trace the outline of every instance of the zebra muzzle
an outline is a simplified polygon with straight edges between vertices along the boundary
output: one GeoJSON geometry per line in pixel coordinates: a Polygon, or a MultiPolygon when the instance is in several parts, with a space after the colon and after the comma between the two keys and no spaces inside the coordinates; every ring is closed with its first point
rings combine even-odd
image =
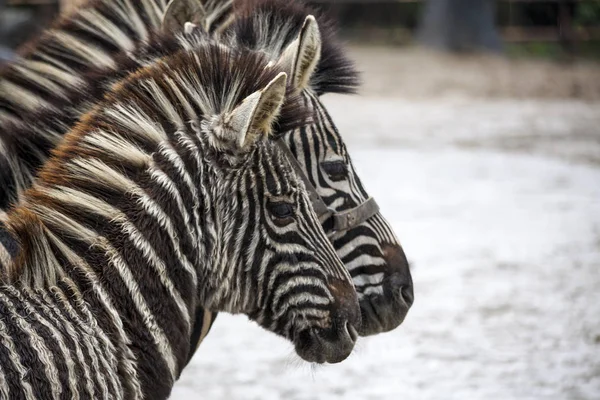
{"type": "Polygon", "coordinates": [[[357,296],[352,284],[346,281],[330,278],[328,285],[334,298],[331,311],[331,322],[327,328],[316,328],[305,330],[298,335],[295,341],[296,352],[306,361],[318,363],[339,363],[348,357],[352,351],[358,337],[357,329],[360,325],[361,319],[357,296]]]}
{"type": "Polygon", "coordinates": [[[364,295],[360,301],[362,316],[362,323],[359,329],[360,336],[367,336],[392,330],[399,326],[405,319],[414,301],[414,294],[412,278],[408,262],[401,246],[387,244],[383,246],[384,258],[386,262],[386,269],[382,283],[382,292],[375,294],[364,295]]]}

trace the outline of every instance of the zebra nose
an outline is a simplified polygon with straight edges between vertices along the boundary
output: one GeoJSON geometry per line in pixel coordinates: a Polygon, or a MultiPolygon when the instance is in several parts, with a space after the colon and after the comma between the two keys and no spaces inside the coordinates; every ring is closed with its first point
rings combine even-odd
{"type": "Polygon", "coordinates": [[[397,303],[403,303],[407,311],[412,305],[414,301],[414,294],[412,282],[412,279],[410,279],[410,275],[406,276],[401,274],[392,274],[388,280],[391,288],[390,291],[395,299],[397,303]]]}
{"type": "Polygon", "coordinates": [[[351,282],[335,279],[329,279],[328,286],[334,299],[330,312],[330,322],[328,328],[314,328],[301,332],[295,341],[296,352],[306,361],[320,363],[338,363],[347,358],[352,351],[358,337],[357,329],[360,325],[361,318],[357,295],[351,282]]]}
{"type": "Polygon", "coordinates": [[[359,326],[361,322],[361,316],[357,293],[354,286],[351,282],[333,278],[329,278],[328,287],[334,299],[332,315],[332,319],[334,323],[340,324],[347,322],[353,326],[359,326]]]}
{"type": "Polygon", "coordinates": [[[351,353],[358,337],[358,333],[355,327],[348,321],[341,321],[337,320],[328,328],[316,328],[303,331],[295,342],[296,353],[305,360],[310,362],[321,363],[338,363],[346,359],[351,353]]]}
{"type": "Polygon", "coordinates": [[[397,245],[386,245],[383,249],[389,272],[386,277],[384,283],[384,293],[391,297],[394,303],[404,310],[404,315],[412,305],[414,301],[414,294],[412,278],[408,261],[401,246],[397,245]]]}
{"type": "Polygon", "coordinates": [[[383,249],[386,265],[386,269],[382,283],[382,290],[376,294],[365,295],[360,302],[362,317],[362,323],[359,329],[360,336],[366,336],[393,330],[403,322],[414,301],[414,293],[413,284],[408,262],[402,248],[398,245],[386,245],[383,249]]]}

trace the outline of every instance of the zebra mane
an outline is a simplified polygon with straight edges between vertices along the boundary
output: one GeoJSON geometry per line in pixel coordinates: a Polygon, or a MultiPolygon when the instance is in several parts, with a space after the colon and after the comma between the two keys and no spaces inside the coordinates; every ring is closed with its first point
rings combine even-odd
{"type": "MultiPolygon", "coordinates": [[[[115,83],[137,70],[150,65],[165,57],[169,57],[184,50],[193,51],[211,42],[208,34],[199,29],[188,35],[165,32],[150,32],[147,37],[148,42],[134,52],[120,52],[113,56],[114,66],[95,66],[77,75],[78,83],[72,87],[63,89],[63,93],[53,99],[53,107],[44,107],[29,113],[25,121],[1,121],[0,126],[0,149],[6,155],[0,158],[0,188],[7,188],[0,192],[0,208],[7,208],[9,204],[17,201],[20,192],[30,185],[35,171],[45,162],[50,152],[62,139],[63,134],[69,131],[79,120],[81,116],[102,99],[115,83]]],[[[305,109],[298,109],[293,93],[293,88],[289,87],[281,113],[273,128],[276,133],[285,132],[310,121],[310,113],[305,109]]]]}
{"type": "MultiPolygon", "coordinates": [[[[110,55],[122,51],[134,51],[140,42],[148,41],[151,31],[149,27],[159,27],[167,0],[142,0],[138,1],[122,0],[89,0],[72,12],[57,19],[51,27],[19,48],[17,62],[5,65],[0,71],[0,77],[18,82],[23,78],[21,63],[47,80],[46,89],[50,91],[59,89],[63,86],[71,87],[79,83],[78,74],[86,70],[91,66],[114,67],[115,61],[110,55]]],[[[36,93],[43,100],[44,92],[36,93]]]]}
{"type": "MultiPolygon", "coordinates": [[[[21,57],[30,57],[34,59],[40,48],[53,47],[57,50],[70,47],[72,43],[65,39],[64,34],[66,33],[78,40],[92,44],[100,40],[104,41],[103,45],[113,42],[115,50],[134,51],[139,42],[146,41],[151,31],[148,27],[160,27],[164,10],[169,0],[87,0],[71,12],[57,18],[49,28],[19,48],[18,53],[21,57]],[[107,29],[111,26],[119,29],[107,29]]],[[[96,54],[93,51],[86,54],[92,57],[96,54]]],[[[106,59],[107,63],[111,64],[110,60],[106,59]]],[[[108,54],[104,50],[102,54],[108,54]]],[[[74,66],[71,62],[68,66],[74,66]]]]}
{"type": "MultiPolygon", "coordinates": [[[[230,49],[214,43],[189,51],[183,50],[131,74],[117,85],[67,134],[40,171],[35,185],[25,191],[21,203],[7,213],[6,224],[8,231],[17,240],[20,250],[8,273],[9,283],[16,279],[36,287],[54,284],[62,274],[62,267],[55,255],[57,251],[65,253],[67,248],[58,237],[62,234],[83,236],[92,246],[99,234],[90,229],[68,224],[69,218],[64,216],[64,200],[73,195],[71,188],[87,188],[93,181],[107,197],[112,193],[119,196],[130,191],[128,177],[150,162],[152,152],[161,145],[178,141],[175,134],[184,127],[204,134],[198,123],[206,118],[230,112],[244,99],[267,86],[281,70],[268,66],[268,60],[262,53],[230,49]]],[[[301,97],[289,89],[277,123],[293,129],[304,125],[307,113],[301,97]]],[[[93,208],[94,198],[89,195],[84,203],[80,196],[72,203],[85,204],[93,208]]],[[[111,221],[110,207],[97,207],[111,221]]],[[[76,259],[66,254],[68,260],[76,259]]],[[[93,194],[99,189],[90,189],[93,194]]]]}
{"type": "Polygon", "coordinates": [[[300,1],[278,0],[239,0],[234,4],[236,17],[232,25],[225,30],[225,35],[239,45],[254,50],[267,52],[269,56],[274,60],[278,59],[287,46],[297,37],[308,15],[314,15],[319,27],[322,44],[321,56],[315,72],[311,77],[310,84],[317,94],[334,93],[355,93],[359,84],[358,73],[352,61],[347,57],[342,46],[337,38],[337,28],[334,22],[319,11],[312,8],[300,1]]]}

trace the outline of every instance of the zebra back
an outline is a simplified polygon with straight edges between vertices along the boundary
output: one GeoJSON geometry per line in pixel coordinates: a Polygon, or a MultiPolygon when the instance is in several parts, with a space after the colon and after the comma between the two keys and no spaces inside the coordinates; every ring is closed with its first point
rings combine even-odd
{"type": "MultiPolygon", "coordinates": [[[[90,0],[72,13],[61,18],[38,37],[20,48],[16,60],[3,66],[0,72],[0,170],[4,172],[0,177],[0,187],[5,188],[0,194],[0,208],[6,209],[9,203],[17,201],[19,192],[30,185],[35,175],[35,171],[47,156],[47,149],[55,146],[82,113],[77,103],[73,104],[73,92],[85,89],[94,71],[116,71],[128,56],[144,47],[160,29],[168,0],[90,0]],[[40,127],[30,127],[31,116],[39,113],[50,114],[55,123],[40,127]],[[15,130],[29,130],[30,134],[18,139],[6,139],[15,130]]],[[[216,0],[193,0],[208,18],[197,14],[196,18],[203,21],[203,26],[212,31],[220,24],[226,23],[230,8],[229,2],[216,0]]],[[[182,0],[170,1],[171,6],[179,4],[182,0]]]]}

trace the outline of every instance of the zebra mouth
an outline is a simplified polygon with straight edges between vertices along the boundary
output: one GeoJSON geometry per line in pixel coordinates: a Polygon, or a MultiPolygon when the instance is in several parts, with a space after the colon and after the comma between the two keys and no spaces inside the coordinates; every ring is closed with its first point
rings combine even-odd
{"type": "Polygon", "coordinates": [[[295,336],[293,340],[297,354],[306,361],[317,363],[339,363],[348,357],[352,351],[358,337],[358,333],[356,327],[360,326],[360,310],[356,291],[351,281],[328,277],[327,285],[334,299],[329,310],[328,327],[315,326],[304,329],[295,336]]]}
{"type": "MultiPolygon", "coordinates": [[[[368,336],[392,330],[399,326],[404,320],[408,312],[410,305],[404,297],[397,300],[391,300],[386,296],[377,295],[373,296],[367,296],[360,300],[360,306],[362,319],[362,323],[359,328],[360,336],[368,336]]],[[[408,299],[408,294],[405,298],[408,299]]],[[[403,288],[401,291],[405,291],[403,288]]]]}
{"type": "Polygon", "coordinates": [[[298,336],[298,340],[295,341],[295,349],[298,355],[306,361],[322,364],[325,363],[338,363],[346,359],[351,353],[358,338],[358,333],[356,329],[350,322],[346,321],[343,325],[329,329],[316,328],[303,331],[298,336]]]}

